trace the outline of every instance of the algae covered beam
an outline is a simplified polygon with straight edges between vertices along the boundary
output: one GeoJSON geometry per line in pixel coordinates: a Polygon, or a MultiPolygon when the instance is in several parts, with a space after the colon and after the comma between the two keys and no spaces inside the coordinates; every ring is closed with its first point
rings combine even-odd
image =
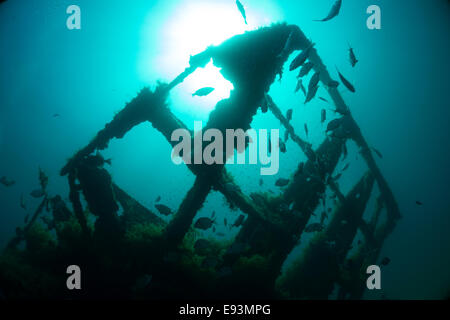
{"type": "Polygon", "coordinates": [[[176,247],[182,240],[189,229],[196,214],[203,204],[212,187],[212,180],[206,174],[201,176],[197,176],[194,185],[185,197],[177,212],[167,227],[164,234],[165,245],[170,248],[176,247]]]}

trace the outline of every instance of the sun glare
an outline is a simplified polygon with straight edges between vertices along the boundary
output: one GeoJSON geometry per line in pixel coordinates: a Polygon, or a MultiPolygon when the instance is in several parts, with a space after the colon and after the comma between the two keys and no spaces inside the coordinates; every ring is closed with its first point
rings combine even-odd
{"type": "MultiPolygon", "coordinates": [[[[203,51],[209,46],[219,44],[235,35],[240,34],[266,24],[273,19],[272,15],[262,13],[254,10],[247,14],[247,25],[233,1],[226,1],[184,0],[167,10],[166,18],[149,15],[144,31],[145,43],[144,53],[140,57],[146,61],[140,63],[140,71],[144,81],[155,82],[155,76],[170,81],[180,73],[189,65],[189,56],[203,51]],[[156,40],[157,43],[149,44],[147,39],[156,40]],[[163,20],[159,24],[157,19],[163,20]]],[[[232,84],[220,75],[220,69],[209,63],[205,68],[199,69],[188,77],[177,89],[172,92],[172,101],[191,106],[195,103],[198,107],[191,111],[198,112],[198,108],[203,109],[203,112],[209,112],[219,100],[227,98],[233,88],[232,84]],[[192,93],[203,87],[215,87],[214,91],[207,97],[192,97],[192,93]]]]}

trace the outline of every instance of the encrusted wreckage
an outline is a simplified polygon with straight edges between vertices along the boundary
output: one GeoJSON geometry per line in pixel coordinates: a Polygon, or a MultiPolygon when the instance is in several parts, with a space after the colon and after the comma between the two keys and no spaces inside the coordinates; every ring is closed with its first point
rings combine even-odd
{"type": "MultiPolygon", "coordinates": [[[[366,267],[377,262],[384,241],[394,228],[400,215],[394,196],[376,164],[368,145],[336,87],[326,85],[333,81],[316,50],[296,25],[277,24],[233,37],[190,58],[190,66],[170,83],[159,83],[153,91],[146,87],[97,134],[91,142],[72,157],[60,172],[68,178],[73,211],[70,228],[67,221],[55,221],[58,241],[52,242],[51,251],[57,255],[42,263],[42,269],[49,280],[58,267],[76,262],[87,273],[83,293],[70,293],[70,297],[181,298],[185,297],[323,299],[329,298],[337,284],[337,298],[361,299],[365,288],[366,267]],[[220,100],[210,115],[206,128],[248,130],[259,107],[265,105],[263,112],[272,112],[307,157],[307,161],[299,166],[282,194],[276,196],[263,193],[244,194],[223,165],[187,165],[197,178],[169,223],[140,204],[113,182],[97,152],[106,148],[113,138],[121,139],[139,123],[148,122],[174,146],[170,138],[173,130],[188,127],[172,113],[166,101],[170,91],[198,68],[205,66],[211,59],[235,88],[228,99],[220,100]],[[299,136],[267,92],[292,52],[310,47],[309,58],[340,115],[339,124],[316,150],[299,136]],[[204,255],[193,250],[192,223],[209,193],[214,190],[221,192],[231,205],[240,209],[247,217],[236,237],[230,242],[211,241],[204,255]],[[330,177],[343,153],[347,140],[355,141],[369,169],[347,195],[342,194],[337,185],[330,177]],[[316,234],[286,271],[281,272],[283,264],[296,245],[328,187],[336,194],[338,201],[325,227],[316,234]],[[362,218],[375,182],[378,186],[379,194],[375,212],[370,220],[362,218]],[[361,246],[349,256],[349,251],[358,229],[364,236],[361,246]],[[145,275],[151,275],[151,282],[139,291],[135,284],[145,275]],[[216,256],[218,262],[211,267],[200,263],[208,256],[216,256]],[[89,222],[89,214],[96,217],[95,224],[89,222]],[[89,207],[83,209],[82,196],[89,207]],[[118,216],[119,204],[123,209],[123,214],[118,216]],[[387,217],[380,219],[384,209],[387,217]],[[72,227],[70,236],[64,233],[72,227]],[[290,46],[285,45],[290,37],[290,46]]],[[[33,245],[27,233],[45,205],[46,198],[27,226],[10,244],[5,254],[13,254],[19,242],[25,238],[28,247],[33,245]]],[[[6,294],[17,295],[16,285],[3,270],[0,275],[6,294]]],[[[54,292],[63,291],[62,285],[54,284],[54,292]]]]}

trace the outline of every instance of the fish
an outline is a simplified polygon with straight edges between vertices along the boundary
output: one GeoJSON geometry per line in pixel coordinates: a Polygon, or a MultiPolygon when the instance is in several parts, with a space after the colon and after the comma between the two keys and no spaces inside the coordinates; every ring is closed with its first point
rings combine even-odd
{"type": "Polygon", "coordinates": [[[172,214],[173,213],[172,208],[171,210],[168,206],[161,204],[155,204],[155,208],[157,209],[160,214],[167,216],[172,214]]]}
{"type": "Polygon", "coordinates": [[[272,150],[272,145],[271,134],[269,131],[268,138],[268,142],[269,140],[268,147],[268,153],[271,154],[272,150]]]}
{"type": "Polygon", "coordinates": [[[356,92],[356,91],[353,85],[341,74],[337,68],[336,68],[340,79],[343,84],[344,84],[347,89],[353,93],[356,92]]]}
{"type": "Polygon", "coordinates": [[[314,63],[309,61],[309,62],[304,63],[300,70],[299,74],[298,74],[297,78],[300,78],[307,75],[310,72],[314,65],[314,63]]]}
{"type": "Polygon", "coordinates": [[[305,122],[304,127],[305,133],[308,138],[308,136],[309,132],[307,124],[305,122]]]}
{"type": "Polygon", "coordinates": [[[416,199],[415,203],[420,206],[424,205],[423,204],[421,201],[417,201],[416,199]]]}
{"type": "Polygon", "coordinates": [[[348,169],[348,168],[350,164],[351,163],[348,163],[343,167],[342,172],[348,169]]]}
{"type": "Polygon", "coordinates": [[[214,88],[210,87],[206,87],[199,89],[191,95],[194,96],[206,96],[208,95],[215,90],[214,88]]]}
{"type": "Polygon", "coordinates": [[[315,43],[311,43],[309,46],[298,55],[297,55],[291,63],[289,67],[289,71],[292,71],[296,69],[302,65],[305,62],[309,55],[310,50],[314,47],[315,43]]]}
{"type": "Polygon", "coordinates": [[[227,220],[228,219],[224,218],[224,226],[227,226],[227,220]]]}
{"type": "Polygon", "coordinates": [[[2,176],[0,179],[0,183],[7,187],[9,187],[13,186],[16,182],[14,180],[10,179],[5,176],[2,176]]]}
{"type": "Polygon", "coordinates": [[[333,131],[337,129],[342,123],[342,118],[338,118],[330,121],[327,126],[326,132],[333,131]]]}
{"type": "Polygon", "coordinates": [[[61,117],[60,116],[60,114],[56,113],[54,115],[53,113],[53,118],[61,117]]]}
{"type": "Polygon", "coordinates": [[[22,192],[20,199],[20,206],[22,209],[27,210],[27,208],[25,202],[23,193],[22,192]]]}
{"type": "Polygon", "coordinates": [[[233,227],[238,227],[242,225],[245,218],[245,216],[241,214],[236,220],[232,226],[233,227]]]}
{"type": "Polygon", "coordinates": [[[304,104],[305,104],[312,100],[315,96],[319,87],[320,86],[315,86],[315,87],[308,91],[304,104]]]}
{"type": "Polygon", "coordinates": [[[328,14],[326,17],[320,20],[314,20],[312,21],[321,22],[325,22],[330,20],[334,18],[339,14],[342,4],[342,0],[337,0],[333,5],[328,14]]]}
{"type": "Polygon", "coordinates": [[[280,152],[285,153],[286,153],[287,150],[286,147],[285,143],[281,140],[279,140],[279,146],[280,152]]]}
{"type": "Polygon", "coordinates": [[[356,67],[354,66],[356,65],[358,61],[355,55],[353,48],[349,45],[349,59],[352,67],[356,67]]]}
{"type": "Polygon", "coordinates": [[[318,71],[316,72],[315,72],[313,76],[312,76],[308,85],[308,91],[312,90],[314,88],[318,85],[320,78],[320,72],[318,71]]]}
{"type": "Polygon", "coordinates": [[[286,143],[288,141],[289,137],[289,131],[287,130],[285,130],[284,135],[284,142],[286,143]]]}
{"type": "Polygon", "coordinates": [[[338,87],[340,83],[338,81],[332,80],[329,82],[328,82],[327,86],[331,88],[336,88],[338,87]]]}
{"type": "Polygon", "coordinates": [[[248,24],[247,22],[245,9],[241,2],[238,0],[236,0],[236,4],[241,14],[244,19],[246,25],[248,24]]]}
{"type": "Polygon", "coordinates": [[[299,92],[297,91],[301,89],[305,96],[306,96],[307,92],[306,94],[306,90],[304,86],[303,87],[302,79],[299,79],[297,82],[297,87],[296,85],[295,93],[299,92]]]}
{"type": "Polygon", "coordinates": [[[161,200],[161,196],[158,196],[155,201],[155,202],[159,202],[161,200]]]}
{"type": "Polygon", "coordinates": [[[262,186],[263,184],[263,180],[261,177],[259,180],[259,186],[262,186]]]}
{"type": "Polygon", "coordinates": [[[214,219],[215,215],[215,211],[213,211],[211,215],[211,219],[214,219]]]}
{"type": "Polygon", "coordinates": [[[372,147],[372,149],[377,155],[381,160],[383,157],[383,156],[380,151],[372,147]]]}
{"type": "Polygon", "coordinates": [[[318,223],[312,223],[305,227],[305,232],[309,233],[312,232],[319,232],[323,230],[324,228],[322,224],[318,223]]]}
{"type": "Polygon", "coordinates": [[[37,189],[33,190],[30,194],[33,198],[40,198],[44,196],[45,195],[45,191],[41,189],[37,189]]]}
{"type": "Polygon", "coordinates": [[[390,263],[391,259],[387,257],[384,257],[381,261],[381,265],[386,266],[390,263]]]}
{"type": "Polygon", "coordinates": [[[323,101],[328,103],[329,101],[326,99],[322,97],[319,97],[319,99],[323,101]]]}
{"type": "Polygon", "coordinates": [[[283,187],[287,185],[288,185],[288,184],[290,180],[288,179],[283,178],[279,178],[275,183],[275,185],[279,187],[283,187]]]}
{"type": "Polygon", "coordinates": [[[212,227],[214,221],[207,217],[204,217],[200,218],[195,222],[194,227],[195,228],[202,230],[206,230],[212,227]]]}
{"type": "Polygon", "coordinates": [[[326,120],[326,111],[327,110],[323,109],[321,111],[321,123],[324,123],[326,120]]]}
{"type": "Polygon", "coordinates": [[[216,231],[216,230],[215,226],[213,226],[212,231],[214,234],[216,231]]]}
{"type": "Polygon", "coordinates": [[[286,117],[287,121],[293,120],[292,119],[293,110],[292,109],[288,109],[286,115],[286,117]]]}
{"type": "Polygon", "coordinates": [[[323,211],[321,214],[320,220],[321,222],[319,223],[323,224],[323,222],[324,222],[327,217],[328,219],[328,215],[326,211],[323,211]]]}

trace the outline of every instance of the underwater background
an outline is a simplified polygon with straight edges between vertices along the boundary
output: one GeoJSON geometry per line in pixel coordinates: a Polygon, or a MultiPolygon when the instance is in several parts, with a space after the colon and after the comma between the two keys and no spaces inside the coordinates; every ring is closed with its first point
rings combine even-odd
{"type": "MultiPolygon", "coordinates": [[[[326,14],[334,1],[311,1],[244,0],[248,24],[244,23],[234,1],[217,0],[211,1],[184,0],[148,1],[56,1],[10,0],[0,4],[0,174],[17,182],[11,187],[0,185],[0,248],[4,248],[19,226],[23,226],[25,216],[35,210],[40,201],[29,194],[39,186],[37,177],[39,166],[49,177],[49,194],[60,194],[66,202],[69,190],[67,180],[58,173],[73,154],[88,143],[144,86],[154,86],[158,80],[170,81],[188,66],[190,56],[235,35],[277,22],[296,24],[316,45],[316,49],[332,75],[336,78],[335,65],[356,86],[356,93],[351,93],[340,86],[341,92],[368,143],[384,155],[376,161],[398,201],[402,218],[384,244],[381,256],[392,259],[382,272],[382,291],[366,292],[364,298],[415,299],[440,299],[448,295],[450,288],[450,95],[450,61],[450,3],[445,0],[422,1],[344,0],[339,16],[329,22],[312,22],[326,14]],[[81,8],[81,30],[67,30],[65,9],[73,3],[81,8]],[[373,3],[381,8],[382,30],[368,30],[366,8],[373,3]],[[348,45],[353,46],[359,62],[353,69],[348,61],[348,45]],[[20,205],[22,193],[28,210],[23,210],[20,205]]],[[[152,211],[156,200],[176,210],[196,179],[186,166],[173,164],[170,157],[171,147],[160,133],[146,122],[131,130],[122,140],[113,140],[102,155],[113,163],[107,167],[115,183],[152,211]]],[[[204,69],[199,69],[171,92],[169,100],[171,111],[191,129],[195,120],[207,121],[209,113],[220,100],[228,97],[233,86],[221,76],[218,69],[210,64],[204,69]],[[193,97],[192,93],[205,86],[215,87],[216,91],[205,97],[193,97]]],[[[320,110],[327,104],[317,98],[305,106],[301,92],[295,93],[295,74],[285,71],[282,80],[273,82],[270,93],[284,113],[293,108],[292,124],[297,134],[317,147],[323,140],[325,127],[320,121],[320,110]],[[303,130],[304,122],[310,127],[308,137],[303,130]]],[[[291,139],[287,143],[287,153],[280,153],[280,170],[276,176],[259,176],[260,165],[226,165],[245,194],[257,191],[281,192],[275,183],[278,178],[288,178],[306,157],[291,139]]],[[[232,222],[242,213],[230,210],[220,192],[211,192],[197,217],[210,217],[213,210],[219,222],[225,218],[232,222]]],[[[348,160],[337,166],[351,165],[339,180],[340,189],[346,194],[365,171],[365,163],[350,144],[348,160]]],[[[270,113],[262,114],[260,110],[251,123],[254,128],[280,128],[279,121],[270,113]]],[[[239,230],[218,224],[216,233],[207,235],[220,238],[232,238],[239,230]]],[[[298,254],[311,235],[305,234],[291,256],[298,254]]],[[[322,87],[317,95],[329,98],[322,87]]]]}

